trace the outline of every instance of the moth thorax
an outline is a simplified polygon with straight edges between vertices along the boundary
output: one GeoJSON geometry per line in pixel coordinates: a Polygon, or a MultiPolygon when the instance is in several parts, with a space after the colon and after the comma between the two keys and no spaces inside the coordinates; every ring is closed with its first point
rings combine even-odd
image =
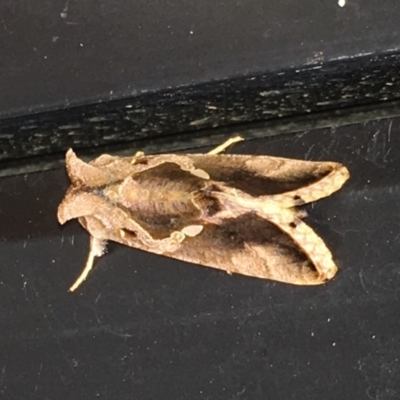
{"type": "Polygon", "coordinates": [[[194,205],[191,192],[178,181],[169,180],[163,180],[164,185],[156,185],[151,181],[135,181],[132,179],[127,179],[119,186],[119,202],[128,208],[144,212],[151,211],[156,214],[163,215],[178,215],[182,213],[186,214],[191,212],[197,213],[198,211],[194,205]]]}

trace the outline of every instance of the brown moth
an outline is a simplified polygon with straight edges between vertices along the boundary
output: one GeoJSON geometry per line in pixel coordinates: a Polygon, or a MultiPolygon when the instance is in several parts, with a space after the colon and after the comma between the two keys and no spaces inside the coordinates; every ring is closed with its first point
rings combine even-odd
{"type": "Polygon", "coordinates": [[[230,274],[235,273],[300,285],[317,285],[332,279],[338,270],[324,241],[301,219],[307,215],[296,207],[325,197],[340,189],[349,176],[349,172],[343,165],[332,162],[314,162],[264,156],[219,154],[230,145],[243,139],[237,136],[206,154],[170,154],[146,156],[141,151],[132,157],[118,157],[103,155],[88,163],[79,159],[71,149],[66,153],[66,165],[71,185],[58,209],[58,220],[62,224],[75,217],[91,235],[90,250],[84,271],[70,290],[74,290],[87,278],[95,259],[104,253],[106,242],[110,240],[132,247],[193,263],[224,270],[230,274]]]}

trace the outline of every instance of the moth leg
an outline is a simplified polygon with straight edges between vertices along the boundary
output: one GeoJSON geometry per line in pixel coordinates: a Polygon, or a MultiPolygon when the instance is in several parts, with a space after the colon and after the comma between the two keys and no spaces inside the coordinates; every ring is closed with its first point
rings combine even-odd
{"type": "Polygon", "coordinates": [[[75,282],[70,288],[69,291],[72,292],[76,290],[87,278],[90,272],[93,267],[95,257],[99,257],[103,255],[105,250],[106,241],[104,240],[95,238],[91,235],[90,242],[90,248],[87,260],[84,268],[82,272],[75,282]]]}
{"type": "Polygon", "coordinates": [[[236,143],[244,140],[242,137],[238,136],[231,138],[226,141],[212,150],[207,153],[207,154],[211,155],[215,155],[219,154],[224,151],[229,147],[236,143]]]}

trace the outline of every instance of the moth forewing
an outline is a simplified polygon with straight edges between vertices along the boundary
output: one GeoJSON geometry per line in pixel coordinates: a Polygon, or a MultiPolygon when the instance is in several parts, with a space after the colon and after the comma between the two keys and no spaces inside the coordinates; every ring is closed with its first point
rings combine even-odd
{"type": "Polygon", "coordinates": [[[294,207],[328,196],[339,189],[349,177],[349,171],[341,164],[330,162],[312,162],[264,156],[218,154],[232,142],[226,142],[208,154],[147,156],[140,152],[134,157],[115,157],[103,155],[88,163],[83,162],[70,149],[65,157],[71,185],[59,207],[58,218],[61,224],[76,217],[91,236],[91,247],[84,271],[70,290],[75,290],[88,276],[95,259],[103,254],[106,241],[111,240],[136,248],[233,273],[303,285],[314,285],[324,283],[335,275],[337,269],[330,252],[321,238],[300,219],[305,215],[294,207]]]}

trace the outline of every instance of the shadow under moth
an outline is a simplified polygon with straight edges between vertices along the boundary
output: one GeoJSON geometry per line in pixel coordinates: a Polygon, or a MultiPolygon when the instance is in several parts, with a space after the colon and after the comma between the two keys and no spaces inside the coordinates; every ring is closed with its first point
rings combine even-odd
{"type": "Polygon", "coordinates": [[[302,220],[307,214],[296,207],[330,195],[340,189],[349,176],[349,172],[343,165],[332,162],[313,162],[265,156],[220,154],[229,146],[242,139],[238,137],[229,140],[207,154],[183,154],[145,155],[141,151],[132,157],[101,156],[88,163],[79,159],[71,149],[66,154],[66,166],[71,185],[58,209],[58,220],[62,224],[75,217],[91,235],[89,255],[84,270],[70,290],[75,290],[88,276],[96,257],[103,255],[107,241],[111,240],[132,247],[193,263],[223,270],[230,274],[235,273],[300,285],[317,285],[333,278],[337,271],[332,255],[322,239],[302,220]]]}

